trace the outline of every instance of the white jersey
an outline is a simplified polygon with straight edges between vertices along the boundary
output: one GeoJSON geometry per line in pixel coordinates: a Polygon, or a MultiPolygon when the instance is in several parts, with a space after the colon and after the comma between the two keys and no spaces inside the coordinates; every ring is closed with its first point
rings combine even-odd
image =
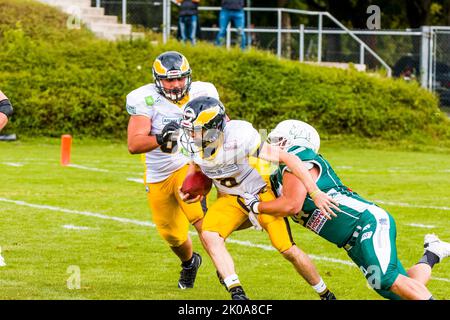
{"type": "MultiPolygon", "coordinates": [[[[181,151],[186,155],[200,167],[203,173],[212,179],[219,192],[232,195],[238,195],[243,196],[244,192],[256,193],[266,186],[266,183],[255,168],[249,164],[249,158],[257,149],[260,146],[261,138],[259,134],[253,127],[251,123],[239,120],[232,120],[227,122],[224,131],[224,141],[218,151],[209,159],[203,159],[199,153],[189,153],[184,149],[181,151]]],[[[179,140],[178,145],[182,146],[179,140]]]]}
{"type": "MultiPolygon", "coordinates": [[[[172,121],[179,121],[182,117],[184,105],[191,100],[200,96],[210,96],[219,99],[217,90],[213,84],[205,82],[196,81],[192,83],[189,92],[188,98],[184,99],[184,104],[176,104],[170,101],[160,94],[158,92],[154,84],[145,85],[133,91],[127,95],[126,106],[128,112],[131,116],[136,115],[142,115],[147,117],[152,121],[151,128],[151,135],[160,134],[165,125],[172,121]]],[[[179,153],[174,154],[164,153],[159,147],[146,153],[146,181],[152,183],[163,181],[168,178],[171,174],[185,165],[188,161],[184,156],[179,153]]]]}

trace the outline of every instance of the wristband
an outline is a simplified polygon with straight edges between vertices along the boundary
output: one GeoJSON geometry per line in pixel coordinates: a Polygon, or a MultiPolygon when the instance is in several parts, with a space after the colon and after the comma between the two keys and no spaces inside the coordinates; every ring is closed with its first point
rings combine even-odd
{"type": "Polygon", "coordinates": [[[253,213],[258,214],[259,214],[258,206],[260,202],[258,201],[257,201],[253,203],[251,208],[253,213]]]}
{"type": "Polygon", "coordinates": [[[310,197],[314,200],[318,193],[322,191],[318,188],[319,189],[317,189],[314,191],[310,193],[309,192],[310,197]]]}

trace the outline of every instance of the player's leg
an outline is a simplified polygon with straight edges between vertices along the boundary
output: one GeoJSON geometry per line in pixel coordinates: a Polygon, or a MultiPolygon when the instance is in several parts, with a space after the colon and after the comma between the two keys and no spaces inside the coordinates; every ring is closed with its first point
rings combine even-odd
{"type": "Polygon", "coordinates": [[[233,299],[248,299],[246,296],[235,270],[234,262],[225,245],[225,239],[245,221],[247,217],[241,210],[234,196],[225,195],[218,198],[216,202],[210,207],[203,221],[202,229],[202,233],[207,251],[211,258],[219,274],[219,280],[221,277],[227,289],[231,294],[233,299]]]}
{"type": "Polygon", "coordinates": [[[422,257],[419,262],[408,270],[408,275],[412,278],[426,285],[431,277],[432,269],[434,265],[442,261],[442,260],[450,255],[450,243],[445,242],[441,240],[434,234],[427,234],[424,238],[424,253],[422,257]]]}
{"type": "Polygon", "coordinates": [[[167,179],[161,182],[148,184],[148,202],[152,212],[152,219],[156,226],[157,230],[160,235],[169,245],[171,249],[178,257],[181,260],[182,268],[178,285],[181,289],[193,287],[195,277],[184,277],[184,269],[188,266],[195,264],[195,270],[199,267],[202,259],[193,253],[192,242],[188,234],[189,226],[189,221],[181,210],[175,197],[171,191],[173,182],[173,175],[167,179]],[[188,278],[185,282],[184,278],[188,278]]]}
{"type": "Polygon", "coordinates": [[[236,11],[232,13],[231,20],[234,26],[238,31],[238,35],[241,49],[245,49],[246,45],[246,36],[244,31],[245,25],[245,16],[244,11],[236,11]]]}
{"type": "MultiPolygon", "coordinates": [[[[174,173],[171,182],[171,191],[179,207],[189,223],[195,227],[199,235],[199,239],[203,246],[205,246],[201,231],[203,218],[206,211],[206,205],[204,208],[201,202],[189,204],[185,202],[180,198],[178,190],[182,184],[187,174],[188,166],[185,166],[174,173]]],[[[202,258],[200,254],[193,251],[192,240],[187,232],[187,241],[180,247],[172,249],[180,250],[189,255],[182,263],[182,270],[180,276],[180,280],[181,286],[189,287],[193,287],[198,269],[202,262],[202,258]]]]}
{"type": "MultiPolygon", "coordinates": [[[[296,270],[313,288],[323,300],[335,299],[335,295],[330,292],[317,270],[314,264],[307,254],[306,254],[299,248],[295,244],[292,237],[290,227],[287,218],[282,218],[264,214],[259,214],[258,219],[261,225],[268,233],[273,246],[281,253],[284,258],[291,262],[296,270]]],[[[275,197],[270,189],[265,192],[260,194],[261,200],[264,201],[269,201],[275,198],[275,197]]]]}
{"type": "Polygon", "coordinates": [[[394,219],[384,210],[376,206],[372,206],[360,217],[360,224],[351,240],[352,248],[347,252],[353,261],[358,265],[365,275],[370,286],[379,294],[388,299],[429,299],[431,294],[425,286],[418,281],[408,277],[408,275],[398,259],[396,244],[396,227],[394,219]]]}
{"type": "Polygon", "coordinates": [[[227,9],[222,9],[219,14],[219,31],[216,38],[215,44],[220,46],[224,44],[224,41],[227,29],[227,26],[230,20],[230,13],[227,9]]]}

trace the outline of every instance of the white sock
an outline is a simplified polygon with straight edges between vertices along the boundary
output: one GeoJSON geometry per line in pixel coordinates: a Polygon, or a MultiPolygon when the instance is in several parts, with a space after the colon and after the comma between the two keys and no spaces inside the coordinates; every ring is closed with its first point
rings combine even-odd
{"type": "Polygon", "coordinates": [[[238,277],[237,274],[232,274],[224,279],[224,282],[227,288],[229,289],[238,285],[240,285],[240,282],[238,277]]]}
{"type": "Polygon", "coordinates": [[[319,283],[311,287],[315,290],[318,294],[319,294],[323,293],[327,288],[327,287],[322,278],[321,277],[319,283]]]}

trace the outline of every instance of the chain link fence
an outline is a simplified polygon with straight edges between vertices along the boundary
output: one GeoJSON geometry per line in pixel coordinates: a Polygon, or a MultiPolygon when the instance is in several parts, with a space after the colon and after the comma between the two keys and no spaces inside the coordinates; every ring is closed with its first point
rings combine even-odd
{"type": "Polygon", "coordinates": [[[432,90],[436,92],[439,95],[441,103],[445,108],[447,112],[450,112],[450,30],[442,30],[436,29],[434,36],[434,57],[432,65],[432,73],[433,77],[432,86],[432,90]]]}
{"type": "Polygon", "coordinates": [[[119,22],[123,21],[129,24],[146,28],[156,32],[162,32],[163,18],[163,14],[162,1],[144,0],[129,0],[125,1],[125,6],[123,0],[91,0],[91,5],[94,7],[98,5],[104,8],[106,15],[111,15],[118,16],[118,20],[119,22]],[[123,19],[124,14],[127,16],[123,19]]]}

